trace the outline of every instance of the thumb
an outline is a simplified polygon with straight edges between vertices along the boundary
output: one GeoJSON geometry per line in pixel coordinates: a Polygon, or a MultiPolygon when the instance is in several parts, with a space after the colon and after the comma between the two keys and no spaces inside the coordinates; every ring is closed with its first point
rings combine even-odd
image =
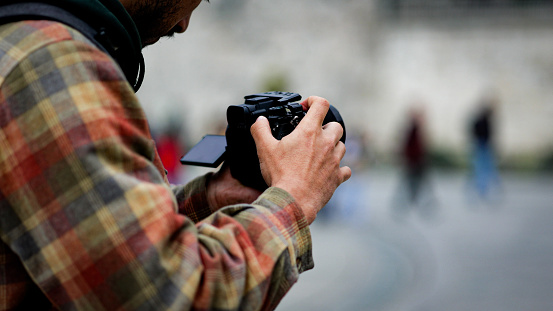
{"type": "Polygon", "coordinates": [[[257,146],[263,146],[271,144],[275,139],[272,135],[269,122],[267,118],[263,116],[259,116],[255,123],[251,126],[250,130],[253,138],[257,146]]]}

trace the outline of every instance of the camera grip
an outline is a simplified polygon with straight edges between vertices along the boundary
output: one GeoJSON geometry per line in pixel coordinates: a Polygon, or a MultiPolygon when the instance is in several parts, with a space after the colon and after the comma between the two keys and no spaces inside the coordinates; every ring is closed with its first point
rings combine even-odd
{"type": "MultiPolygon", "coordinates": [[[[226,135],[227,139],[226,160],[230,168],[232,176],[238,180],[244,185],[263,191],[268,187],[262,176],[255,143],[249,129],[253,123],[246,128],[227,128],[226,135]]],[[[330,122],[337,122],[343,126],[343,134],[340,140],[345,143],[346,135],[346,130],[344,122],[339,112],[334,106],[330,105],[329,110],[323,122],[323,125],[330,122]]],[[[280,137],[275,138],[280,139],[280,137]]]]}

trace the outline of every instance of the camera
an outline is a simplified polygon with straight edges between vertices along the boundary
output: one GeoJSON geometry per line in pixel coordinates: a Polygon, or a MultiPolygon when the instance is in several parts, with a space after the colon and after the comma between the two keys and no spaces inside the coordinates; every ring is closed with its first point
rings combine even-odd
{"type": "MultiPolygon", "coordinates": [[[[250,128],[259,116],[264,116],[268,119],[273,136],[280,140],[294,130],[306,114],[303,110],[303,106],[298,101],[302,99],[300,94],[288,92],[279,92],[275,91],[244,96],[245,102],[241,105],[230,105],[227,110],[227,127],[224,140],[221,136],[207,135],[181,159],[181,163],[186,164],[216,167],[225,159],[230,168],[231,175],[245,185],[262,191],[268,187],[261,174],[259,160],[254,140],[250,132],[250,128]]],[[[334,121],[340,123],[344,130],[340,140],[345,143],[346,135],[345,126],[341,116],[335,107],[331,105],[322,125],[334,121]]]]}

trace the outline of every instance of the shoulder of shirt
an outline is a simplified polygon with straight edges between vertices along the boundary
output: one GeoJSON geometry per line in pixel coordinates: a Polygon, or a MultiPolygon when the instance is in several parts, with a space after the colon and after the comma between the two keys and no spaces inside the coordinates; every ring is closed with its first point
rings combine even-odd
{"type": "Polygon", "coordinates": [[[49,45],[68,40],[79,41],[101,52],[98,48],[83,35],[74,29],[64,24],[55,21],[39,20],[29,20],[10,23],[4,25],[0,25],[0,82],[19,62],[27,57],[32,53],[49,45]]]}

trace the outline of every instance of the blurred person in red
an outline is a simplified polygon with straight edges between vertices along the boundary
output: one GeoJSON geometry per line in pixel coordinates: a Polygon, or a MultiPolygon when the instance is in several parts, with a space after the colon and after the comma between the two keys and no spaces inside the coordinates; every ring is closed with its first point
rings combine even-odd
{"type": "Polygon", "coordinates": [[[142,47],[157,42],[161,37],[184,32],[200,0],[147,1],[143,0],[47,0],[29,3],[19,0],[3,0],[0,6],[0,122],[0,304],[0,310],[165,310],[273,310],[302,272],[313,267],[312,246],[309,226],[340,184],[351,177],[351,168],[339,165],[346,148],[340,140],[344,129],[335,121],[321,126],[330,104],[321,97],[309,97],[302,103],[307,113],[295,130],[280,141],[273,138],[267,118],[259,118],[250,129],[256,144],[264,179],[270,187],[263,192],[245,187],[232,177],[228,168],[202,176],[185,185],[171,186],[151,135],[147,120],[135,92],[140,86],[144,71],[142,47]]]}
{"type": "Polygon", "coordinates": [[[180,155],[185,153],[184,145],[181,141],[178,127],[174,125],[170,125],[158,135],[155,138],[157,150],[167,174],[168,181],[172,184],[176,184],[181,183],[184,167],[180,163],[180,155]]]}
{"type": "Polygon", "coordinates": [[[403,171],[399,189],[394,206],[396,210],[404,212],[408,210],[410,206],[416,206],[423,211],[428,212],[433,203],[433,197],[429,177],[429,170],[426,128],[425,115],[422,106],[419,104],[413,106],[409,112],[406,128],[402,137],[399,154],[403,171]]]}
{"type": "Polygon", "coordinates": [[[424,116],[422,110],[419,108],[413,108],[410,113],[410,123],[407,129],[404,139],[403,148],[401,153],[405,172],[405,176],[407,183],[408,196],[409,200],[412,204],[416,204],[419,198],[421,188],[425,179],[427,171],[427,161],[426,156],[427,152],[426,139],[424,132],[424,116]]]}

